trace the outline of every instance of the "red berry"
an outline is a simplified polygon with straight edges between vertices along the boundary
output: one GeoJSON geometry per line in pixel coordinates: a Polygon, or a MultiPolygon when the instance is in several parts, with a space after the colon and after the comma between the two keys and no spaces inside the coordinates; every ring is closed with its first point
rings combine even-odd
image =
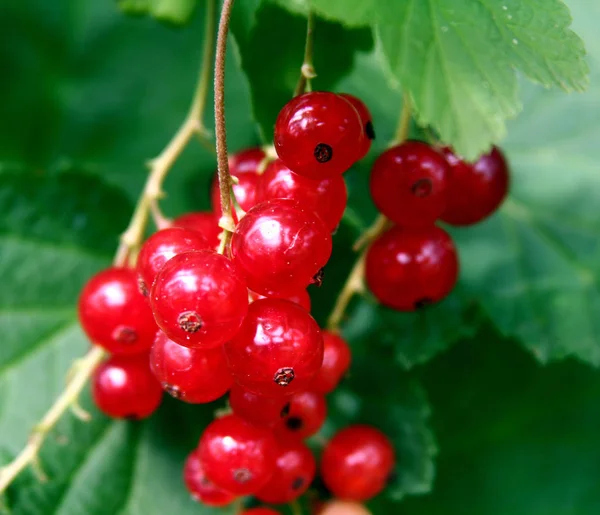
{"type": "Polygon", "coordinates": [[[101,346],[111,353],[118,354],[133,354],[147,351],[151,347],[157,328],[147,301],[139,291],[135,271],[125,268],[109,268],[98,273],[89,280],[82,290],[78,303],[79,319],[84,331],[92,342],[101,346]]]}
{"type": "Polygon", "coordinates": [[[260,426],[272,427],[289,413],[290,406],[289,399],[285,397],[266,397],[252,392],[235,383],[231,388],[229,396],[229,404],[234,413],[250,423],[260,426]]]}
{"type": "Polygon", "coordinates": [[[358,160],[364,136],[360,118],[352,104],[342,97],[330,92],[311,92],[295,97],[284,106],[277,117],[274,138],[275,148],[280,159],[294,172],[309,178],[318,179],[339,175],[346,171],[358,160]]]}
{"type": "Polygon", "coordinates": [[[382,153],[373,165],[370,178],[370,190],[374,202],[381,213],[394,222],[403,226],[423,226],[432,225],[442,214],[446,206],[447,191],[449,186],[450,169],[443,156],[430,146],[422,142],[410,141],[391,148],[382,153]]]}
{"type": "Polygon", "coordinates": [[[271,294],[266,295],[262,295],[252,291],[249,291],[249,296],[252,302],[259,299],[270,298],[281,298],[295,303],[301,306],[309,312],[310,312],[311,308],[311,301],[310,297],[308,293],[305,289],[303,289],[296,292],[282,296],[275,295],[271,294]]]}
{"type": "Polygon", "coordinates": [[[310,437],[319,431],[325,421],[327,414],[327,404],[323,395],[310,391],[298,393],[292,396],[289,402],[289,408],[286,415],[281,419],[275,427],[275,434],[281,437],[294,437],[302,439],[310,437]]]}
{"type": "Polygon", "coordinates": [[[228,363],[236,381],[245,388],[256,393],[269,396],[290,395],[307,388],[321,366],[323,358],[323,342],[319,327],[309,313],[297,304],[282,299],[261,299],[250,304],[247,315],[239,331],[225,346],[228,363]]]}
{"type": "Polygon", "coordinates": [[[315,214],[302,208],[292,200],[284,199],[277,199],[258,204],[247,213],[237,226],[232,238],[231,245],[232,260],[246,275],[248,286],[251,290],[264,295],[271,294],[286,295],[305,288],[310,284],[318,280],[319,274],[331,255],[332,245],[331,235],[315,214]]]}
{"type": "Polygon", "coordinates": [[[508,165],[500,149],[493,147],[490,153],[482,155],[475,163],[469,163],[463,160],[447,148],[440,149],[451,168],[451,177],[446,208],[441,217],[443,221],[453,225],[462,226],[475,224],[489,216],[498,209],[508,192],[510,179],[508,165]]]}
{"type": "Polygon", "coordinates": [[[208,211],[206,212],[191,212],[180,216],[174,219],[172,223],[173,227],[178,227],[195,230],[201,233],[206,239],[212,248],[218,248],[220,241],[219,237],[222,231],[222,230],[219,226],[219,217],[212,212],[208,211]]]}
{"type": "Polygon", "coordinates": [[[353,105],[359,115],[363,128],[364,136],[361,142],[361,150],[359,153],[359,159],[362,159],[368,152],[371,146],[372,140],[375,140],[375,133],[372,121],[372,117],[369,110],[362,100],[352,95],[345,93],[341,93],[340,96],[344,98],[353,105]]]}
{"type": "Polygon", "coordinates": [[[151,291],[150,303],[157,323],[170,339],[180,344],[194,348],[208,348],[220,345],[232,337],[241,325],[248,307],[248,294],[244,279],[230,259],[211,251],[181,253],[170,260],[157,276],[151,291]]]}
{"type": "MultiPolygon", "coordinates": [[[[257,198],[260,176],[258,172],[258,168],[266,155],[261,148],[250,148],[232,155],[229,158],[229,171],[232,176],[238,179],[237,185],[234,183],[232,187],[236,200],[242,210],[247,211],[257,203],[257,198]]],[[[221,213],[221,203],[218,179],[216,176],[211,187],[211,200],[214,212],[221,213]]]]}
{"type": "Polygon", "coordinates": [[[346,341],[339,335],[333,332],[327,331],[322,331],[324,346],[324,357],[322,366],[311,385],[311,390],[323,394],[327,394],[333,391],[346,373],[350,366],[351,360],[351,351],[346,341]]]}
{"type": "Polygon", "coordinates": [[[323,222],[329,231],[334,231],[340,222],[346,206],[347,198],[346,186],[343,177],[337,176],[315,180],[304,177],[293,172],[279,159],[269,164],[261,178],[259,189],[259,198],[263,201],[284,198],[295,200],[305,210],[315,212],[323,222]]]}
{"type": "Polygon", "coordinates": [[[207,478],[202,463],[199,458],[197,451],[193,451],[187,458],[184,466],[183,475],[185,484],[187,488],[194,500],[207,506],[218,507],[226,506],[236,499],[235,495],[220,488],[207,478]]]}
{"type": "Polygon", "coordinates": [[[255,493],[263,487],[269,480],[274,470],[277,446],[275,439],[268,429],[255,426],[234,415],[227,415],[212,422],[205,430],[200,440],[198,451],[207,476],[218,486],[237,495],[246,495],[255,493]]]}
{"type": "Polygon", "coordinates": [[[210,250],[211,246],[203,235],[197,231],[177,227],[173,227],[158,231],[149,237],[141,248],[137,261],[138,284],[140,291],[147,296],[156,276],[168,260],[175,256],[184,252],[202,250],[210,250]]]}
{"type": "Polygon", "coordinates": [[[368,250],[366,260],[366,283],[377,299],[383,304],[400,311],[413,311],[439,301],[448,295],[456,283],[459,267],[457,253],[451,238],[444,230],[435,226],[425,228],[413,229],[394,227],[378,238],[368,250]]]}
{"type": "Polygon", "coordinates": [[[241,513],[241,515],[280,515],[280,512],[274,510],[269,508],[259,507],[261,508],[255,508],[247,510],[241,513]]]}
{"type": "Polygon", "coordinates": [[[224,395],[234,382],[228,368],[223,348],[219,347],[210,349],[193,349],[179,345],[168,338],[162,331],[158,331],[150,356],[150,364],[152,371],[164,390],[171,395],[176,398],[189,403],[205,403],[213,401],[224,395]]]}
{"type": "Polygon", "coordinates": [[[94,373],[92,384],[92,394],[96,405],[103,413],[113,418],[142,419],[151,415],[160,405],[162,398],[162,389],[150,370],[147,354],[135,356],[125,356],[113,355],[98,366],[94,373]]]}
{"type": "Polygon", "coordinates": [[[378,430],[370,426],[354,425],[339,431],[330,441],[322,454],[320,471],[323,481],[333,495],[345,500],[364,501],[372,498],[383,490],[395,465],[394,449],[387,437],[378,430]]]}
{"type": "Polygon", "coordinates": [[[268,483],[259,491],[255,495],[257,499],[263,502],[273,504],[285,504],[298,498],[308,489],[315,476],[316,468],[315,458],[309,448],[301,441],[280,439],[277,443],[277,455],[275,465],[275,470],[268,483]]]}

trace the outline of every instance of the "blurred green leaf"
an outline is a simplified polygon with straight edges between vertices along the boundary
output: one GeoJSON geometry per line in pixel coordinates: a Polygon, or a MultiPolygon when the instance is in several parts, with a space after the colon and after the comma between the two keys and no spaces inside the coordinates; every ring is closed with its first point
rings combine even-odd
{"type": "Polygon", "coordinates": [[[147,14],[159,20],[177,24],[183,24],[189,22],[194,11],[198,4],[198,0],[117,0],[118,7],[125,13],[134,15],[147,14]]]}

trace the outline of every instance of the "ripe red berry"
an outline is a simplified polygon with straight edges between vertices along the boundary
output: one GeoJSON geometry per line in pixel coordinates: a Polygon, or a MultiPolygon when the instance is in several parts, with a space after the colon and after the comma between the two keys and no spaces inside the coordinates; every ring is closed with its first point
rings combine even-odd
{"type": "Polygon", "coordinates": [[[370,178],[370,190],[374,202],[381,213],[394,222],[403,226],[424,226],[431,225],[441,216],[445,209],[450,176],[450,169],[443,156],[430,146],[419,141],[409,141],[391,148],[382,153],[373,165],[370,178]]]}
{"type": "Polygon", "coordinates": [[[280,512],[274,510],[269,508],[259,507],[260,508],[255,508],[247,510],[241,513],[241,515],[280,515],[280,512]]]}
{"type": "Polygon", "coordinates": [[[231,245],[232,260],[246,275],[248,286],[251,290],[264,295],[271,294],[286,295],[305,288],[310,284],[318,280],[319,274],[331,255],[332,245],[331,235],[315,214],[302,208],[292,200],[284,199],[277,199],[258,204],[247,213],[237,226],[232,238],[231,245]]]}
{"type": "Polygon", "coordinates": [[[157,276],[151,291],[150,303],[157,323],[170,339],[181,345],[204,349],[221,345],[235,334],[243,321],[248,305],[248,294],[244,279],[235,266],[229,259],[212,251],[200,251],[180,254],[169,260],[157,276]]]}
{"type": "Polygon", "coordinates": [[[359,159],[362,159],[368,152],[371,146],[372,140],[375,140],[375,133],[373,125],[371,113],[362,100],[352,95],[345,93],[341,93],[340,95],[353,105],[359,115],[363,128],[364,136],[361,142],[361,149],[359,153],[359,159]]]}
{"type": "Polygon", "coordinates": [[[245,388],[258,394],[270,396],[283,396],[292,394],[307,388],[321,366],[323,358],[323,341],[319,327],[309,313],[297,304],[282,299],[261,299],[250,304],[247,315],[239,331],[225,346],[225,350],[230,369],[236,381],[245,388]]]}
{"type": "Polygon", "coordinates": [[[212,248],[206,239],[200,232],[189,229],[176,227],[159,230],[148,238],[141,248],[137,261],[138,284],[141,294],[148,295],[156,276],[168,260],[175,256],[184,252],[202,250],[208,250],[212,248]]]}
{"type": "Polygon", "coordinates": [[[307,438],[313,435],[319,431],[325,421],[327,414],[327,405],[324,395],[310,391],[306,391],[295,394],[291,397],[289,403],[289,408],[286,415],[279,421],[275,427],[275,434],[283,438],[295,437],[301,439],[307,438]]]}
{"type": "Polygon", "coordinates": [[[160,405],[162,398],[162,389],[151,372],[149,367],[147,354],[132,356],[125,356],[113,355],[98,366],[94,373],[92,383],[92,394],[96,405],[103,413],[113,418],[142,419],[151,415],[160,405]]]}
{"type": "Polygon", "coordinates": [[[444,230],[435,226],[424,228],[408,228],[394,227],[378,238],[368,250],[366,260],[366,281],[370,290],[381,303],[399,311],[413,311],[439,301],[448,295],[456,283],[459,267],[457,253],[451,238],[444,230]]]}
{"type": "Polygon", "coordinates": [[[262,502],[273,504],[283,504],[291,502],[301,496],[309,487],[314,478],[316,471],[316,464],[315,459],[311,451],[303,442],[296,440],[279,439],[277,443],[277,454],[274,472],[267,484],[254,495],[262,502]]]}
{"type": "Polygon", "coordinates": [[[230,406],[234,413],[250,423],[260,426],[272,427],[289,413],[290,406],[289,399],[285,397],[268,397],[254,393],[235,383],[230,389],[229,400],[230,406]]]}
{"type": "Polygon", "coordinates": [[[155,376],[165,391],[176,398],[189,403],[205,403],[213,401],[224,395],[234,382],[228,368],[223,348],[221,346],[210,349],[193,349],[179,345],[168,338],[162,331],[158,331],[155,341],[150,354],[150,366],[155,376]]]}
{"type": "Polygon", "coordinates": [[[395,465],[394,449],[387,437],[378,430],[370,426],[354,425],[339,431],[330,441],[322,453],[320,472],[325,484],[335,497],[346,500],[365,501],[372,498],[383,490],[395,465]]]}
{"type": "Polygon", "coordinates": [[[205,430],[200,440],[198,451],[207,476],[218,486],[237,495],[246,495],[255,493],[263,487],[269,480],[274,470],[277,446],[275,439],[268,429],[255,426],[234,415],[227,415],[212,422],[205,430]]]}
{"type": "Polygon", "coordinates": [[[219,237],[222,231],[219,225],[219,217],[212,212],[207,211],[205,212],[191,212],[180,216],[174,219],[172,223],[173,227],[179,227],[194,230],[200,232],[206,239],[211,246],[211,248],[218,248],[220,241],[219,237]]]}
{"type": "Polygon", "coordinates": [[[203,465],[199,458],[197,450],[194,450],[187,458],[184,466],[183,475],[185,484],[193,499],[198,502],[208,506],[217,507],[226,506],[236,499],[235,495],[222,489],[217,486],[206,476],[203,465]]]}
{"type": "Polygon", "coordinates": [[[345,98],[330,92],[311,92],[295,97],[284,106],[277,117],[274,138],[275,148],[280,159],[294,172],[309,178],[318,179],[339,175],[346,171],[358,160],[364,135],[360,118],[355,108],[345,98]]]}
{"type": "Polygon", "coordinates": [[[322,331],[324,346],[324,354],[323,363],[320,369],[311,385],[311,390],[323,394],[327,394],[333,391],[337,386],[350,367],[351,359],[351,351],[346,341],[339,335],[330,331],[322,331]]]}
{"type": "Polygon", "coordinates": [[[308,293],[305,289],[303,289],[296,292],[281,296],[274,294],[262,295],[252,291],[249,291],[249,296],[252,302],[259,299],[270,298],[281,298],[295,303],[301,306],[309,312],[310,312],[311,308],[311,301],[310,297],[308,293]]]}
{"type": "Polygon", "coordinates": [[[269,164],[261,177],[259,189],[259,197],[261,201],[285,198],[294,200],[306,210],[311,211],[318,215],[330,232],[334,231],[340,222],[347,203],[347,192],[344,179],[340,176],[318,179],[310,179],[294,173],[279,159],[269,164]]]}
{"type": "Polygon", "coordinates": [[[109,268],[98,273],[90,279],[84,287],[79,298],[78,309],[79,319],[84,331],[92,342],[101,346],[111,353],[118,354],[133,354],[148,351],[152,344],[157,328],[147,301],[139,291],[135,271],[127,268],[109,268]]]}
{"type": "Polygon", "coordinates": [[[463,160],[447,148],[440,149],[451,168],[451,179],[449,185],[447,205],[445,210],[441,217],[443,221],[453,225],[460,226],[472,225],[481,221],[497,210],[508,193],[510,179],[508,165],[500,149],[494,147],[489,153],[482,155],[475,163],[470,163],[463,160]]]}

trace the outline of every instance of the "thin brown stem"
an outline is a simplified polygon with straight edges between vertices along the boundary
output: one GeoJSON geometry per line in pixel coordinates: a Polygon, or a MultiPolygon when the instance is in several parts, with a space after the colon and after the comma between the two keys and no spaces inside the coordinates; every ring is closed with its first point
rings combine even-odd
{"type": "Polygon", "coordinates": [[[313,36],[315,24],[315,16],[310,10],[307,17],[307,27],[305,47],[303,63],[301,67],[301,72],[299,80],[294,93],[294,97],[312,89],[310,80],[317,76],[313,64],[313,58],[314,38],[313,36]]]}

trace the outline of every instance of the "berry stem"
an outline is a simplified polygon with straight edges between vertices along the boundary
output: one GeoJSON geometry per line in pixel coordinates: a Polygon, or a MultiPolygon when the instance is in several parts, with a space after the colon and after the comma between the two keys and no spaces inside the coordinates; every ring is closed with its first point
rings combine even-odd
{"type": "Polygon", "coordinates": [[[314,42],[313,35],[315,24],[315,18],[313,13],[309,10],[307,18],[307,29],[305,46],[304,59],[301,68],[301,74],[293,96],[297,96],[311,90],[310,80],[316,77],[316,73],[313,64],[313,54],[314,42]]]}

